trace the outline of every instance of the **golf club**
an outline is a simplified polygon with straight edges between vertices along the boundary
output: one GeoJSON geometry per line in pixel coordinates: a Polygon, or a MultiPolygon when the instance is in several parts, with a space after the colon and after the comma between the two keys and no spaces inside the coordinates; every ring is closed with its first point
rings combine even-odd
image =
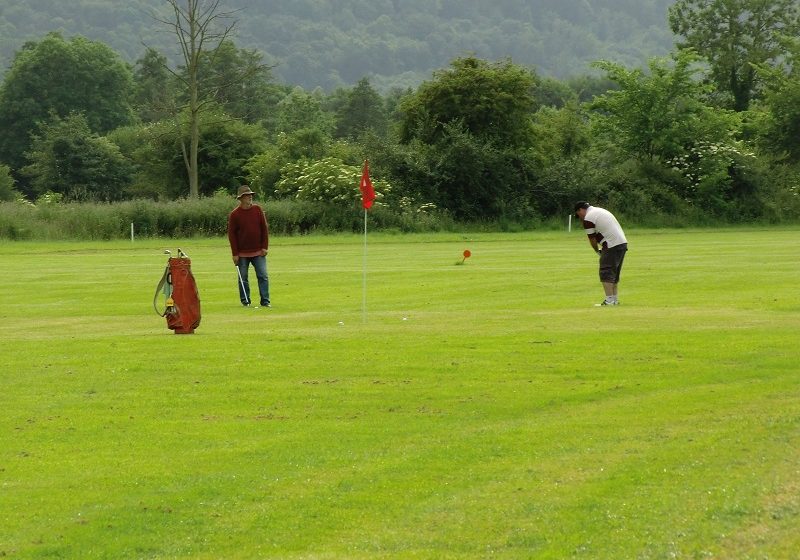
{"type": "Polygon", "coordinates": [[[235,265],[242,290],[242,292],[244,296],[246,301],[245,305],[249,306],[250,304],[249,296],[248,296],[240,270],[237,263],[235,265]]]}

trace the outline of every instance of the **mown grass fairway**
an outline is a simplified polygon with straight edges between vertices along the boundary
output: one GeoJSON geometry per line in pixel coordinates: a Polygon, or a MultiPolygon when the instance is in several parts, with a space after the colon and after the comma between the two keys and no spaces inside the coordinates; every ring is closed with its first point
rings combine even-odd
{"type": "Polygon", "coordinates": [[[370,237],[367,321],[362,318],[362,246],[360,237],[273,238],[269,261],[274,309],[243,309],[237,301],[235,272],[224,239],[0,245],[0,558],[282,558],[793,558],[800,548],[800,302],[797,230],[736,230],[721,231],[631,231],[618,308],[593,308],[602,298],[594,258],[581,232],[370,237]],[[203,320],[195,335],[173,335],[152,309],[153,293],[167,260],[162,251],[180,246],[190,255],[202,300],[203,320]],[[463,266],[456,266],[465,248],[473,253],[463,266]]]}

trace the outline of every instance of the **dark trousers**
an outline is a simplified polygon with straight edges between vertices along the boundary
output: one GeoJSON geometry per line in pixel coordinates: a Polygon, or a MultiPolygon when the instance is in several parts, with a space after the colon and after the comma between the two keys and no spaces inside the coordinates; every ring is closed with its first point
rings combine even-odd
{"type": "Polygon", "coordinates": [[[601,253],[600,260],[599,271],[600,281],[604,283],[611,283],[615,284],[619,282],[623,263],[627,249],[627,243],[608,248],[604,248],[601,253]]]}

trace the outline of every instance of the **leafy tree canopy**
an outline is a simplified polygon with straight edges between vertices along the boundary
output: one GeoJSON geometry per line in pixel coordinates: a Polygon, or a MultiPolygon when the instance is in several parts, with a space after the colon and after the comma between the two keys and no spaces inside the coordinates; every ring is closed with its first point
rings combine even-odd
{"type": "Polygon", "coordinates": [[[175,109],[175,86],[169,71],[166,57],[153,48],[148,48],[143,56],[136,62],[134,74],[135,85],[134,104],[139,117],[144,122],[155,122],[173,116],[175,109]]]}
{"type": "MultiPolygon", "coordinates": [[[[135,172],[130,190],[133,195],[155,198],[177,198],[185,195],[185,168],[180,146],[189,137],[185,127],[176,127],[175,122],[163,121],[149,125],[119,129],[110,135],[135,166],[135,172]]],[[[261,128],[230,117],[217,108],[201,114],[201,139],[198,160],[200,174],[199,195],[210,195],[222,187],[232,193],[245,181],[245,164],[253,156],[262,152],[266,147],[261,128]]],[[[185,112],[177,117],[183,121],[189,120],[185,112]]]]}
{"type": "Polygon", "coordinates": [[[682,154],[686,147],[701,142],[715,142],[725,139],[737,129],[728,118],[719,118],[726,113],[708,106],[705,100],[711,90],[698,76],[703,72],[699,57],[691,51],[678,51],[672,60],[655,58],[650,61],[648,73],[640,69],[631,70],[613,62],[601,61],[595,64],[607,73],[608,77],[619,84],[619,90],[608,92],[596,98],[591,107],[597,111],[594,120],[596,132],[619,146],[632,157],[643,159],[668,159],[682,154]]]}
{"type": "Polygon", "coordinates": [[[372,130],[378,134],[385,135],[388,127],[388,120],[383,100],[378,92],[373,89],[367,78],[362,78],[354,88],[346,94],[344,102],[337,112],[336,125],[336,136],[345,138],[356,139],[368,130],[372,130]]]}
{"type": "Polygon", "coordinates": [[[132,168],[128,160],[124,158],[116,145],[92,132],[84,115],[73,112],[63,120],[55,116],[42,126],[39,132],[33,135],[32,149],[28,156],[31,163],[21,171],[31,179],[31,186],[34,193],[38,195],[51,191],[62,195],[65,201],[111,201],[124,199],[125,190],[131,178],[132,168]]]}
{"type": "Polygon", "coordinates": [[[786,61],[789,72],[764,65],[759,67],[759,75],[765,84],[765,96],[755,119],[762,125],[757,129],[761,146],[778,159],[785,159],[794,163],[800,163],[800,93],[800,40],[786,40],[789,55],[786,61]]]}
{"type": "Polygon", "coordinates": [[[426,143],[434,143],[441,139],[446,124],[460,122],[469,133],[479,138],[512,146],[524,145],[530,138],[530,116],[534,109],[535,76],[532,72],[509,61],[490,63],[471,56],[453,61],[450,68],[436,73],[434,79],[421,85],[415,95],[408,97],[401,106],[405,115],[402,121],[401,139],[406,142],[416,138],[426,143]]]}
{"type": "Polygon", "coordinates": [[[229,115],[251,123],[265,119],[281,97],[283,92],[272,83],[271,69],[263,63],[263,55],[254,50],[237,48],[232,40],[224,40],[214,52],[203,51],[200,55],[198,78],[200,86],[199,94],[202,98],[211,99],[229,115]]]}
{"type": "Polygon", "coordinates": [[[638,161],[642,171],[659,169],[673,173],[672,178],[664,178],[682,198],[708,210],[722,211],[735,196],[746,198],[750,193],[734,192],[744,182],[735,177],[749,156],[736,139],[741,127],[741,119],[738,113],[710,105],[706,99],[712,88],[698,77],[703,71],[696,53],[686,50],[675,52],[673,60],[651,59],[648,75],[639,70],[629,70],[613,63],[601,62],[597,65],[606,71],[611,79],[619,83],[621,89],[601,95],[591,105],[597,112],[593,118],[596,133],[611,145],[616,145],[629,158],[638,161]]]}
{"type": "Polygon", "coordinates": [[[711,62],[712,76],[720,92],[728,95],[730,99],[729,106],[738,111],[747,110],[753,96],[758,94],[759,80],[754,65],[767,63],[774,64],[780,63],[785,52],[780,38],[785,35],[796,36],[800,30],[800,3],[796,0],[678,0],[669,10],[669,20],[672,30],[684,39],[680,46],[693,48],[711,62]]]}
{"type": "Polygon", "coordinates": [[[67,40],[57,33],[50,33],[42,41],[26,43],[18,53],[0,88],[0,153],[0,160],[17,169],[24,163],[24,153],[30,146],[29,137],[40,123],[48,121],[52,114],[63,118],[73,112],[83,113],[90,130],[101,134],[130,122],[133,116],[130,100],[133,92],[133,79],[131,70],[111,48],[104,44],[79,37],[67,40]]]}

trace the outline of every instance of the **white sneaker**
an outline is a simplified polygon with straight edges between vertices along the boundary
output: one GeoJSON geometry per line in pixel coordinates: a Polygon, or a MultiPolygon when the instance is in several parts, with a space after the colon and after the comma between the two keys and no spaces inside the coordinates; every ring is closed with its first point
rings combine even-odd
{"type": "Polygon", "coordinates": [[[595,304],[596,307],[607,306],[614,306],[619,305],[619,301],[613,301],[605,300],[599,304],[595,304]]]}

